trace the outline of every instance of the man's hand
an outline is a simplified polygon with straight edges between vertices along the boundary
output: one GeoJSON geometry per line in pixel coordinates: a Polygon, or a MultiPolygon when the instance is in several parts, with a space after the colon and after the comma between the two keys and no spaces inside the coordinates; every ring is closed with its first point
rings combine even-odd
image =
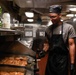
{"type": "Polygon", "coordinates": [[[46,52],[43,50],[42,49],[39,53],[38,58],[41,58],[45,56],[46,52]]]}

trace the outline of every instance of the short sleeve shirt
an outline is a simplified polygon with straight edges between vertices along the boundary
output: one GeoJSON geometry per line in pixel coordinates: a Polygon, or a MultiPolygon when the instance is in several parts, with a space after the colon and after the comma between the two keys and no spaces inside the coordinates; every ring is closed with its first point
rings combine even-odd
{"type": "MultiPolygon", "coordinates": [[[[73,26],[71,24],[63,23],[63,34],[62,31],[62,27],[61,29],[62,25],[60,25],[53,30],[53,34],[62,34],[63,36],[64,42],[66,42],[67,38],[72,38],[76,37],[75,30],[73,26]]],[[[53,26],[49,26],[48,29],[47,27],[45,32],[47,37],[50,38],[52,36],[52,32],[51,27],[53,26]]]]}

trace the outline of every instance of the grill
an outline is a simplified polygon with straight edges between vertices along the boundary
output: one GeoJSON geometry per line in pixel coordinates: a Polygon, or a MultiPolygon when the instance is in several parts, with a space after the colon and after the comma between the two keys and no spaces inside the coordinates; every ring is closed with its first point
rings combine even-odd
{"type": "Polygon", "coordinates": [[[11,40],[13,41],[6,40],[6,37],[8,36],[0,36],[0,41],[1,39],[0,48],[0,75],[26,75],[31,74],[29,75],[34,75],[34,71],[35,59],[36,53],[32,50],[28,48],[17,40],[18,37],[17,36],[16,40],[11,40]],[[2,39],[4,38],[4,40],[1,40],[2,39]]]}

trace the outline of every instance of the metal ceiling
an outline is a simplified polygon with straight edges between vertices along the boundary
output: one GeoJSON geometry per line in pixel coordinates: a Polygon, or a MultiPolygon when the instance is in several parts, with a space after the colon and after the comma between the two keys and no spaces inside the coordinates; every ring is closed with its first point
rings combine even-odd
{"type": "MultiPolygon", "coordinates": [[[[41,17],[43,23],[45,24],[47,22],[48,18],[47,17],[48,11],[48,7],[51,5],[55,4],[59,4],[63,5],[63,9],[62,13],[63,17],[68,13],[73,13],[67,10],[69,9],[67,8],[72,7],[76,7],[76,0],[0,0],[0,4],[3,8],[4,10],[10,13],[12,17],[16,18],[16,19],[20,21],[18,22],[29,23],[27,22],[27,18],[24,13],[24,12],[29,11],[35,12],[34,13],[35,15],[33,19],[34,19],[34,22],[32,23],[36,23],[39,16],[41,17]]],[[[76,13],[75,11],[74,13],[76,13]]]]}
{"type": "Polygon", "coordinates": [[[74,3],[73,1],[75,0],[14,0],[15,3],[21,8],[46,8],[51,5],[54,4],[59,4],[64,3],[62,4],[66,3],[64,4],[71,3],[73,2],[74,3]]]}

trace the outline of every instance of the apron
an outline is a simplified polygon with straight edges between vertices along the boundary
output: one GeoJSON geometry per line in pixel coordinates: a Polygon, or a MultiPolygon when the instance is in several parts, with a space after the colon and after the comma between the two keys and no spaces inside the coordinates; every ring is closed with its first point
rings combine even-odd
{"type": "Polygon", "coordinates": [[[61,26],[62,32],[61,34],[53,34],[53,29],[52,31],[52,35],[51,39],[52,47],[49,51],[48,59],[46,67],[45,75],[68,75],[68,55],[69,53],[65,43],[64,42],[63,37],[62,33],[63,34],[63,25],[61,26]]]}

